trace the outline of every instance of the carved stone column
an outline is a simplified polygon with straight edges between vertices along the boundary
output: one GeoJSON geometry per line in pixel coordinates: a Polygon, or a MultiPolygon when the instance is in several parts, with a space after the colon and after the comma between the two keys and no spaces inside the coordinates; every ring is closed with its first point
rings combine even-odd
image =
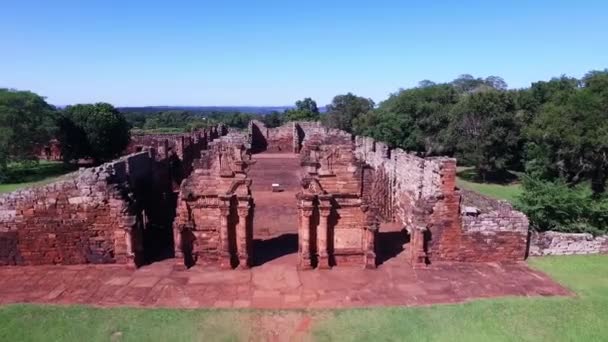
{"type": "Polygon", "coordinates": [[[219,255],[219,260],[220,268],[224,269],[228,269],[232,268],[231,262],[230,245],[229,241],[228,224],[230,212],[230,205],[228,201],[223,201],[219,208],[220,210],[220,244],[218,253],[219,255]]]}
{"type": "Polygon", "coordinates": [[[372,225],[367,227],[366,226],[365,237],[365,242],[366,240],[364,255],[364,267],[367,269],[372,269],[376,268],[376,261],[375,244],[376,236],[378,229],[378,225],[372,225]]]}
{"type": "Polygon", "coordinates": [[[320,205],[319,208],[320,217],[319,218],[319,224],[317,228],[317,242],[318,264],[318,269],[329,269],[330,267],[329,263],[328,244],[328,218],[330,214],[331,210],[331,206],[327,205],[320,205]]]}
{"type": "Polygon", "coordinates": [[[249,245],[247,227],[247,222],[250,210],[250,204],[246,201],[242,201],[237,208],[239,219],[238,225],[236,230],[237,250],[238,257],[239,261],[239,269],[247,269],[250,267],[249,260],[249,254],[248,249],[249,245]]]}
{"type": "Polygon", "coordinates": [[[298,233],[299,241],[299,259],[298,268],[302,270],[307,270],[312,269],[311,257],[310,234],[310,222],[313,211],[312,205],[302,205],[299,210],[300,214],[300,224],[298,233]]]}

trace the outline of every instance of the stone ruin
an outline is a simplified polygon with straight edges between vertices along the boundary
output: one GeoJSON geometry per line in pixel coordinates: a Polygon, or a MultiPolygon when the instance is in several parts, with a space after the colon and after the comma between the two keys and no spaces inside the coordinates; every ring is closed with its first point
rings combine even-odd
{"type": "Polygon", "coordinates": [[[65,176],[50,184],[0,195],[0,265],[80,264],[89,263],[124,263],[138,266],[173,254],[172,235],[172,226],[175,215],[176,196],[174,189],[189,173],[191,166],[184,164],[207,147],[208,142],[226,133],[226,127],[220,126],[178,137],[164,136],[146,137],[145,146],[137,136],[127,150],[126,156],[94,168],[86,168],[65,176]]]}
{"type": "Polygon", "coordinates": [[[252,121],[245,132],[229,131],[222,126],[185,135],[136,136],[127,150],[129,154],[113,162],[72,174],[52,184],[0,196],[0,265],[46,264],[121,263],[137,266],[165,258],[174,258],[180,266],[247,268],[252,266],[252,236],[256,206],[248,171],[255,161],[251,154],[262,152],[298,154],[300,159],[300,190],[293,200],[298,212],[298,251],[297,268],[306,269],[350,265],[373,268],[378,264],[378,229],[382,224],[391,223],[404,228],[402,234],[409,239],[405,252],[411,267],[423,267],[430,263],[446,261],[479,262],[513,262],[525,259],[528,240],[528,219],[505,202],[493,200],[456,188],[456,159],[442,157],[422,158],[399,149],[389,149],[384,143],[326,128],[315,122],[292,122],[276,128],[268,128],[258,121],[252,121]]]}
{"type": "Polygon", "coordinates": [[[251,121],[247,133],[233,133],[231,138],[223,137],[212,143],[210,148],[195,165],[195,171],[182,185],[179,198],[180,204],[174,227],[176,231],[176,255],[184,258],[184,264],[216,264],[223,268],[250,267],[251,252],[252,218],[255,213],[255,193],[251,192],[247,169],[251,162],[247,152],[266,152],[299,153],[301,160],[301,189],[296,198],[298,210],[298,265],[299,269],[326,268],[342,265],[358,265],[368,268],[376,268],[376,238],[379,225],[384,222],[393,222],[402,225],[407,231],[410,241],[406,251],[412,266],[416,267],[439,261],[516,261],[525,259],[528,230],[527,218],[507,204],[457,189],[455,185],[456,173],[456,160],[452,158],[421,158],[398,149],[391,150],[384,144],[369,138],[354,137],[344,132],[325,128],[318,123],[296,122],[270,129],[258,121],[251,121]]]}

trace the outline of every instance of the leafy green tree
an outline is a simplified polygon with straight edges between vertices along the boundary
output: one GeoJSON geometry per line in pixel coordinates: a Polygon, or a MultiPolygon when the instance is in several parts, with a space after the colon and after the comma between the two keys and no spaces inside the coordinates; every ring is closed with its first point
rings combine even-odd
{"type": "Polygon", "coordinates": [[[608,103],[606,97],[608,90],[607,73],[592,74],[584,81],[585,87],[558,91],[552,95],[548,103],[543,105],[539,113],[527,130],[527,134],[530,141],[527,146],[528,160],[526,167],[529,173],[551,180],[562,178],[569,184],[577,184],[590,179],[595,194],[604,193],[608,176],[608,103]]]}
{"type": "Polygon", "coordinates": [[[464,93],[468,93],[481,91],[488,90],[489,88],[497,90],[507,90],[507,83],[501,77],[497,76],[490,76],[485,79],[481,78],[476,78],[469,74],[463,74],[451,82],[451,83],[459,92],[464,93]]]}
{"type": "Polygon", "coordinates": [[[495,176],[505,172],[509,163],[517,153],[516,152],[520,138],[520,128],[515,117],[515,103],[512,95],[506,92],[491,91],[475,93],[466,96],[453,108],[449,132],[450,138],[456,148],[456,154],[460,161],[476,167],[480,177],[484,180],[489,176],[495,176]]]}
{"type": "Polygon", "coordinates": [[[296,108],[292,109],[286,110],[284,114],[285,116],[285,121],[315,121],[319,120],[320,114],[319,110],[315,101],[310,98],[306,98],[296,102],[296,108]]]}
{"type": "Polygon", "coordinates": [[[245,113],[236,112],[234,113],[221,113],[214,117],[217,121],[223,123],[228,126],[237,128],[242,129],[248,127],[249,122],[257,116],[245,113]]]}
{"type": "Polygon", "coordinates": [[[109,160],[118,156],[122,153],[130,141],[130,126],[123,114],[111,105],[106,103],[97,103],[95,104],[80,104],[66,107],[59,120],[59,139],[61,144],[63,157],[67,160],[82,158],[91,158],[98,162],[109,160]]]}
{"type": "Polygon", "coordinates": [[[488,76],[484,81],[485,85],[497,90],[506,90],[508,86],[504,79],[498,76],[488,76]]]}
{"type": "Polygon", "coordinates": [[[418,85],[419,88],[424,88],[434,86],[436,85],[436,83],[430,80],[423,80],[419,82],[418,85]]]}
{"type": "Polygon", "coordinates": [[[347,93],[346,95],[339,95],[334,97],[332,103],[327,106],[327,113],[324,117],[324,122],[327,126],[340,129],[348,132],[352,132],[352,127],[353,121],[362,115],[369,112],[374,108],[374,104],[373,100],[366,98],[357,96],[351,93],[347,93]]]}
{"type": "Polygon", "coordinates": [[[267,126],[265,127],[271,128],[281,126],[283,122],[283,115],[276,111],[274,111],[271,113],[263,116],[261,121],[267,126]]]}
{"type": "Polygon", "coordinates": [[[370,136],[378,140],[385,141],[394,147],[398,147],[426,155],[433,155],[450,153],[452,149],[445,144],[445,130],[449,124],[449,113],[451,109],[459,100],[459,94],[454,86],[447,84],[436,85],[403,90],[391,95],[387,100],[380,103],[378,109],[358,117],[354,122],[354,127],[357,134],[370,136]]]}
{"type": "Polygon", "coordinates": [[[54,108],[45,102],[43,97],[28,91],[20,91],[8,89],[0,89],[0,174],[4,173],[9,162],[14,161],[36,161],[38,149],[44,144],[48,142],[55,128],[54,122],[56,113],[54,108]]]}

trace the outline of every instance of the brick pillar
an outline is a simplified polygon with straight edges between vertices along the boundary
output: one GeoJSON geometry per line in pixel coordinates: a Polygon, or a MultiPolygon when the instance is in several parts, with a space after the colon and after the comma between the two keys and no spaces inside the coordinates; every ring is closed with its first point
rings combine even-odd
{"type": "Polygon", "coordinates": [[[365,238],[364,264],[366,269],[372,269],[376,268],[376,260],[375,245],[376,235],[378,230],[378,226],[374,225],[366,227],[365,238]]]}
{"type": "Polygon", "coordinates": [[[299,242],[299,259],[298,268],[302,270],[307,270],[312,269],[311,258],[310,233],[310,222],[313,211],[313,208],[311,204],[310,206],[301,206],[299,211],[300,215],[300,224],[298,232],[299,242]]]}
{"type": "Polygon", "coordinates": [[[231,259],[229,239],[228,228],[228,217],[230,214],[230,205],[227,201],[220,204],[220,237],[219,260],[220,268],[225,269],[231,269],[231,259]]]}
{"type": "Polygon", "coordinates": [[[239,219],[238,225],[236,230],[237,250],[239,262],[239,269],[248,269],[250,265],[249,262],[249,256],[248,249],[249,245],[247,229],[247,222],[250,210],[250,206],[248,202],[242,201],[237,208],[239,219]]]}
{"type": "Polygon", "coordinates": [[[320,218],[319,216],[319,225],[317,228],[317,242],[318,264],[318,269],[329,269],[330,267],[329,263],[328,246],[328,218],[330,214],[331,210],[331,206],[323,205],[319,207],[320,218]]]}
{"type": "Polygon", "coordinates": [[[427,256],[424,246],[424,242],[425,228],[420,228],[414,227],[411,231],[410,244],[409,242],[410,247],[409,256],[412,267],[417,268],[424,267],[426,266],[427,256]]]}

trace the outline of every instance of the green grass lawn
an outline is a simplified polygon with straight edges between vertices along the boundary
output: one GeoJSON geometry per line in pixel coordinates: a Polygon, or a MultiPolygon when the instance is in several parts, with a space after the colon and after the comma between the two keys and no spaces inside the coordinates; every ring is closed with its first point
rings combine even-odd
{"type": "Polygon", "coordinates": [[[461,304],[411,308],[384,308],[345,310],[303,311],[222,310],[115,309],[104,309],[76,306],[9,305],[0,308],[0,341],[229,341],[266,340],[271,336],[280,336],[282,340],[296,339],[327,341],[603,341],[608,339],[608,256],[537,257],[530,260],[530,265],[547,273],[576,292],[577,296],[541,298],[507,298],[477,301],[461,304]],[[312,317],[312,325],[304,331],[298,328],[302,317],[312,317]]]}
{"type": "Polygon", "coordinates": [[[50,183],[58,177],[75,170],[77,168],[71,165],[67,165],[61,162],[40,161],[39,163],[25,164],[11,164],[8,169],[7,178],[3,183],[0,183],[0,193],[11,192],[22,188],[50,183]]]}
{"type": "Polygon", "coordinates": [[[469,167],[458,167],[457,186],[462,189],[473,191],[492,198],[505,200],[513,204],[517,203],[517,199],[522,192],[522,187],[518,180],[520,174],[515,172],[509,173],[513,178],[508,181],[502,182],[483,182],[476,179],[474,169],[469,167]]]}
{"type": "Polygon", "coordinates": [[[485,183],[480,183],[468,181],[457,177],[457,186],[462,189],[473,191],[492,198],[498,199],[505,200],[513,204],[516,203],[518,196],[522,193],[522,188],[520,184],[506,184],[508,185],[485,183]]]}

